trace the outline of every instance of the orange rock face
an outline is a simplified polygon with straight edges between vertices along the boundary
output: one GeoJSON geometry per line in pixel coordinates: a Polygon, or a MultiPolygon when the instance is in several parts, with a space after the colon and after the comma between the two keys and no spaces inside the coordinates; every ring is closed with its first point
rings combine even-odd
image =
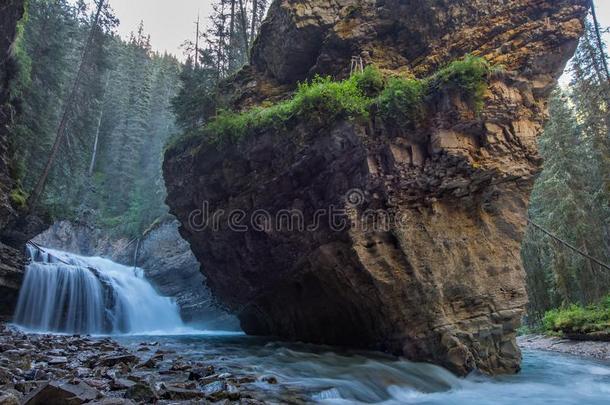
{"type": "Polygon", "coordinates": [[[253,50],[251,64],[222,86],[223,99],[238,109],[287,96],[297,83],[317,74],[347,77],[353,55],[387,70],[423,76],[466,54],[481,56],[504,67],[503,73],[492,76],[482,110],[477,113],[461,95],[447,89],[431,101],[427,118],[412,128],[390,129],[374,118],[367,125],[340,121],[328,128],[309,122],[298,122],[288,134],[270,130],[221,149],[197,145],[167,151],[164,169],[171,210],[182,222],[181,234],[189,241],[216,296],[239,316],[245,332],[319,343],[340,344],[385,350],[416,360],[438,363],[461,375],[476,369],[493,374],[519,371],[521,357],[515,338],[527,298],[519,250],[526,223],[528,199],[541,163],[535,144],[547,117],[547,98],[582,35],[587,0],[570,0],[368,1],[335,0],[331,2],[284,0],[274,2],[253,50]],[[222,218],[236,210],[244,213],[245,222],[264,212],[271,226],[250,226],[238,230],[222,218]],[[278,226],[278,212],[301,212],[305,229],[278,226]],[[193,219],[206,210],[219,216],[218,226],[199,227],[193,219]],[[339,210],[347,226],[336,226],[329,207],[339,210]]]}

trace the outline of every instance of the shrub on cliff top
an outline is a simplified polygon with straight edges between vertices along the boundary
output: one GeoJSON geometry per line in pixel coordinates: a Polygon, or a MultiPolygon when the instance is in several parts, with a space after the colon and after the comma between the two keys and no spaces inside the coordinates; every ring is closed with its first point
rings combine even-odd
{"type": "Polygon", "coordinates": [[[487,78],[494,69],[486,59],[470,55],[466,55],[463,59],[457,60],[448,65],[437,72],[431,77],[429,86],[436,91],[449,87],[453,87],[458,89],[464,94],[469,95],[474,103],[476,109],[479,110],[483,107],[483,102],[484,94],[487,88],[487,78]]]}
{"type": "Polygon", "coordinates": [[[279,128],[286,125],[293,117],[305,118],[310,121],[328,123],[343,118],[351,119],[368,117],[369,109],[372,101],[365,94],[383,86],[379,82],[382,77],[375,68],[368,68],[362,73],[353,76],[346,80],[338,82],[333,80],[329,77],[317,77],[310,82],[300,83],[292,99],[267,107],[256,107],[248,111],[241,113],[222,111],[205,127],[204,132],[210,136],[215,142],[234,141],[239,140],[250,133],[269,128],[279,128]]]}
{"type": "Polygon", "coordinates": [[[467,56],[462,59],[451,63],[428,78],[422,79],[398,77],[386,78],[377,67],[371,66],[343,81],[335,81],[328,77],[317,77],[310,82],[300,83],[292,98],[268,107],[257,107],[244,112],[221,111],[201,131],[189,133],[186,137],[174,140],[167,146],[171,148],[191,138],[204,136],[213,143],[235,142],[250,134],[272,128],[286,128],[294,118],[321,124],[328,124],[340,119],[368,119],[373,104],[379,116],[389,124],[398,127],[405,127],[424,117],[426,97],[448,87],[454,87],[472,99],[476,108],[481,108],[488,76],[492,69],[489,63],[482,58],[467,56]]]}
{"type": "Polygon", "coordinates": [[[402,128],[406,127],[420,119],[424,114],[424,98],[426,91],[426,82],[422,80],[400,78],[396,77],[390,79],[386,87],[379,96],[376,102],[380,117],[386,122],[396,127],[402,128]]]}

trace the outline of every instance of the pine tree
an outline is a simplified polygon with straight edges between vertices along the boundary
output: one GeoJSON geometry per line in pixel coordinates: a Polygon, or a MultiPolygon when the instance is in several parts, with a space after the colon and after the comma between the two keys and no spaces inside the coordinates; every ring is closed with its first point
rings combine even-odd
{"type": "MultiPolygon", "coordinates": [[[[572,78],[569,88],[562,94],[555,94],[550,105],[551,119],[540,142],[540,149],[546,163],[543,171],[535,187],[530,206],[530,217],[535,222],[588,255],[606,263],[610,262],[610,141],[609,137],[610,121],[610,86],[605,71],[605,49],[598,41],[598,29],[592,21],[587,21],[586,32],[580,43],[569,70],[572,78]]],[[[610,291],[610,273],[593,261],[555,241],[534,228],[530,227],[523,245],[522,254],[528,277],[528,288],[530,292],[530,314],[538,318],[548,309],[570,303],[588,304],[597,301],[610,291]]]]}
{"type": "Polygon", "coordinates": [[[35,187],[28,200],[28,204],[31,209],[35,208],[46,184],[48,177],[58,155],[61,146],[66,134],[66,128],[72,116],[74,107],[79,89],[87,68],[88,57],[90,56],[91,50],[96,34],[96,32],[104,6],[104,0],[99,0],[96,13],[86,41],[84,47],[78,70],[74,79],[73,84],[68,94],[58,127],[56,136],[51,149],[45,166],[39,178],[35,187]]]}

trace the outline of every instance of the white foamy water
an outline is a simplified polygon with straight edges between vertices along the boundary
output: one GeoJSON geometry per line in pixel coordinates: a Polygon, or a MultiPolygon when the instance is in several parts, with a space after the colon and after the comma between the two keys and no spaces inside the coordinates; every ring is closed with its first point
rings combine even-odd
{"type": "Polygon", "coordinates": [[[28,245],[28,252],[31,262],[27,267],[14,319],[17,325],[30,331],[45,332],[89,334],[142,334],[181,333],[188,332],[181,319],[178,306],[171,298],[160,296],[145,278],[141,269],[121,265],[100,257],[85,257],[50,249],[41,250],[28,245]]]}
{"type": "MultiPolygon", "coordinates": [[[[294,398],[301,398],[304,403],[337,404],[370,404],[391,405],[414,404],[447,405],[505,405],[522,404],[545,405],[549,404],[594,405],[610,404],[610,364],[559,354],[528,350],[524,352],[523,369],[521,373],[493,378],[474,373],[464,380],[437,366],[407,361],[378,353],[356,352],[331,347],[273,342],[262,338],[217,335],[209,336],[155,337],[162,347],[173,350],[183,358],[213,364],[233,373],[250,375],[255,378],[273,375],[279,384],[268,384],[260,380],[255,383],[256,389],[264,391],[264,399],[274,403],[300,403],[294,398]]],[[[142,339],[135,337],[125,337],[120,340],[136,350],[142,339]]],[[[167,368],[172,363],[168,357],[167,368]]]]}

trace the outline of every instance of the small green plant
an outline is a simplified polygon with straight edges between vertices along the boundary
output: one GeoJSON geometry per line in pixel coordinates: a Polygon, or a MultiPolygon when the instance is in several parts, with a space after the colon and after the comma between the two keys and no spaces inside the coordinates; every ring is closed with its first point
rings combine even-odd
{"type": "Polygon", "coordinates": [[[426,93],[426,82],[422,80],[399,78],[391,78],[387,86],[380,95],[376,102],[380,116],[387,122],[397,127],[408,127],[424,116],[424,97],[426,93]]]}
{"type": "Polygon", "coordinates": [[[571,305],[565,308],[551,310],[546,313],[543,319],[543,323],[544,329],[548,332],[574,334],[585,334],[595,332],[606,332],[610,333],[610,295],[597,305],[593,305],[586,307],[578,305],[571,305]]]}
{"type": "Polygon", "coordinates": [[[378,96],[385,88],[387,81],[381,71],[373,65],[368,65],[363,71],[352,76],[352,79],[360,91],[367,97],[373,98],[378,96]]]}
{"type": "Polygon", "coordinates": [[[204,128],[204,132],[216,143],[221,143],[225,141],[236,141],[247,135],[264,129],[285,127],[293,117],[306,118],[311,121],[322,123],[332,122],[341,118],[351,119],[368,117],[371,99],[365,95],[365,91],[373,91],[377,87],[381,86],[378,82],[380,75],[376,77],[371,68],[362,73],[340,82],[333,81],[330,77],[317,77],[311,82],[299,84],[293,98],[268,107],[257,107],[242,113],[222,111],[204,128]]]}
{"type": "Polygon", "coordinates": [[[19,187],[14,189],[10,192],[10,199],[13,206],[21,210],[26,208],[27,207],[27,203],[28,195],[19,187]]]}
{"type": "Polygon", "coordinates": [[[483,58],[468,55],[461,59],[453,62],[441,69],[431,77],[430,84],[434,89],[439,90],[443,88],[452,87],[456,88],[464,94],[469,95],[474,103],[476,110],[482,110],[484,95],[487,88],[487,78],[494,70],[487,60],[483,58]]]}
{"type": "Polygon", "coordinates": [[[338,118],[347,118],[368,117],[368,112],[371,101],[358,86],[358,74],[349,79],[339,82],[334,81],[329,77],[317,77],[313,82],[309,83],[300,84],[293,100],[293,107],[299,117],[317,118],[320,121],[334,121],[338,118]]]}

